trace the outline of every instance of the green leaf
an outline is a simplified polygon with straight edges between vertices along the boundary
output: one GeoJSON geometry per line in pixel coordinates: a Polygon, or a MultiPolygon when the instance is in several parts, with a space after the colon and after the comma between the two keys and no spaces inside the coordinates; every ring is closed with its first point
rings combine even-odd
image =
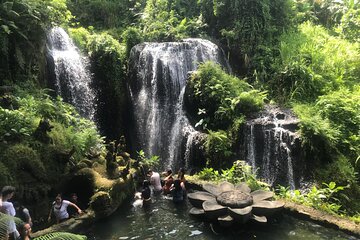
{"type": "Polygon", "coordinates": [[[6,25],[1,25],[1,26],[3,29],[5,33],[10,34],[11,32],[8,26],[6,25]]]}
{"type": "Polygon", "coordinates": [[[336,185],[336,183],[334,182],[330,182],[328,186],[331,190],[334,189],[335,189],[336,185]]]}

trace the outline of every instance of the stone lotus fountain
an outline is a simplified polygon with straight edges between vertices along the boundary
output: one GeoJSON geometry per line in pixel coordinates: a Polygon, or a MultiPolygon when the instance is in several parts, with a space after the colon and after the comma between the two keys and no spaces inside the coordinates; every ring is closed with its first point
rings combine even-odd
{"type": "Polygon", "coordinates": [[[279,201],[270,201],[269,199],[273,198],[274,194],[272,191],[258,190],[251,192],[251,190],[246,183],[241,183],[235,186],[228,182],[224,182],[218,185],[207,183],[202,186],[205,191],[200,191],[188,194],[188,198],[191,204],[194,206],[189,213],[194,216],[203,216],[211,221],[218,221],[221,226],[232,226],[234,223],[243,224],[251,220],[260,223],[267,223],[267,217],[269,217],[283,208],[284,203],[279,201]]]}

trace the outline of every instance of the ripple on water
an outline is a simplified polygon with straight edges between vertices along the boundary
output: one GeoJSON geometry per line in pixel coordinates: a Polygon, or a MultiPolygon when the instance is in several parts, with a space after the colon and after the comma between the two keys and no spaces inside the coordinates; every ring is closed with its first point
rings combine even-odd
{"type": "Polygon", "coordinates": [[[125,205],[113,216],[93,225],[89,232],[84,233],[92,240],[107,240],[111,239],[126,240],[140,239],[145,240],[165,239],[163,240],[174,239],[214,240],[223,240],[238,239],[247,240],[251,239],[272,240],[325,240],[329,239],[336,240],[359,240],[358,238],[347,235],[340,231],[326,228],[312,222],[308,222],[285,215],[276,222],[263,226],[241,226],[234,229],[230,229],[223,230],[216,228],[214,233],[208,223],[202,222],[188,215],[191,206],[188,202],[176,206],[171,200],[163,198],[160,195],[153,204],[148,208],[139,208],[133,209],[131,203],[125,205]],[[219,232],[218,236],[215,232],[219,232]]]}

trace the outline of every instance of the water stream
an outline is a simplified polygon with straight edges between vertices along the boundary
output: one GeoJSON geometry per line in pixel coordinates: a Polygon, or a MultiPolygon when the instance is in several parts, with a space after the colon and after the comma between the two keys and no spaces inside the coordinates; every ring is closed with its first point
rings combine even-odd
{"type": "Polygon", "coordinates": [[[298,121],[289,111],[285,111],[273,106],[267,106],[260,116],[247,122],[244,132],[246,157],[248,163],[259,178],[273,186],[279,184],[289,186],[291,190],[298,187],[302,174],[303,166],[299,155],[300,143],[299,136],[296,132],[298,121]]]}
{"type": "MultiPolygon", "coordinates": [[[[130,83],[130,94],[133,110],[135,126],[133,132],[137,133],[134,142],[138,144],[137,150],[142,149],[148,157],[154,155],[160,156],[163,167],[171,167],[175,170],[180,165],[184,166],[186,161],[184,155],[186,151],[184,145],[190,146],[190,143],[186,144],[186,138],[189,136],[193,137],[196,132],[189,122],[183,110],[183,100],[186,83],[189,72],[196,70],[199,63],[206,61],[212,61],[223,64],[224,60],[222,53],[218,47],[209,41],[201,39],[186,39],[180,42],[154,43],[145,43],[135,46],[132,50],[130,58],[130,74],[134,79],[130,83]]],[[[191,155],[187,152],[186,156],[191,155]]]]}
{"type": "Polygon", "coordinates": [[[73,43],[68,34],[61,27],[53,27],[48,34],[48,42],[49,52],[52,58],[53,63],[52,70],[55,74],[55,81],[54,85],[56,93],[62,97],[65,102],[72,104],[76,108],[80,115],[89,119],[94,120],[95,106],[94,108],[95,94],[91,86],[91,75],[89,71],[89,62],[87,58],[81,55],[79,51],[73,43]]]}
{"type": "Polygon", "coordinates": [[[239,239],[284,240],[326,240],[330,239],[335,240],[356,240],[357,238],[336,230],[323,227],[317,224],[297,219],[288,215],[284,215],[282,219],[264,226],[249,225],[232,229],[223,230],[213,227],[219,234],[213,232],[211,227],[208,223],[204,223],[188,215],[188,212],[191,207],[189,203],[179,205],[175,205],[172,201],[161,196],[159,196],[149,209],[135,208],[128,203],[116,212],[113,216],[98,223],[86,232],[90,239],[97,240],[124,239],[145,239],[149,240],[156,239],[174,239],[221,240],[239,239]]]}

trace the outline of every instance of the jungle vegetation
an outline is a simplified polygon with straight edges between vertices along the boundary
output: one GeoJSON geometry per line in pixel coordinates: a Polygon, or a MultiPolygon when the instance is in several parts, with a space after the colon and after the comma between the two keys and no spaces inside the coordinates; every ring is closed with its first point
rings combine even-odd
{"type": "MultiPolygon", "coordinates": [[[[102,77],[100,82],[110,89],[110,94],[120,109],[125,107],[125,88],[128,60],[132,46],[145,41],[173,41],[188,37],[201,37],[211,40],[223,48],[233,69],[233,75],[230,75],[214,64],[206,63],[192,77],[189,84],[191,90],[188,94],[196,101],[199,108],[195,113],[197,125],[210,135],[206,143],[209,167],[220,168],[223,160],[231,157],[231,144],[237,138],[234,134],[249,113],[258,111],[266,103],[274,103],[293,109],[300,119],[300,132],[306,160],[314,166],[313,178],[320,184],[334,182],[331,186],[347,186],[338,197],[341,202],[341,210],[350,215],[358,215],[360,211],[360,202],[350,200],[360,198],[360,81],[360,1],[354,0],[184,0],[1,0],[0,5],[0,87],[1,94],[0,119],[0,182],[18,185],[15,175],[18,168],[29,168],[33,177],[52,182],[49,172],[59,170],[51,164],[54,153],[76,148],[75,161],[80,161],[91,148],[100,147],[103,139],[96,130],[94,124],[81,118],[72,107],[47,92],[46,60],[46,32],[51,26],[59,25],[66,29],[82,52],[90,56],[96,75],[102,77]],[[49,119],[54,127],[50,133],[53,140],[51,147],[34,139],[33,133],[41,119],[49,119]],[[12,91],[6,91],[11,85],[12,91]]],[[[47,188],[37,187],[26,194],[40,194],[47,188]]]]}

